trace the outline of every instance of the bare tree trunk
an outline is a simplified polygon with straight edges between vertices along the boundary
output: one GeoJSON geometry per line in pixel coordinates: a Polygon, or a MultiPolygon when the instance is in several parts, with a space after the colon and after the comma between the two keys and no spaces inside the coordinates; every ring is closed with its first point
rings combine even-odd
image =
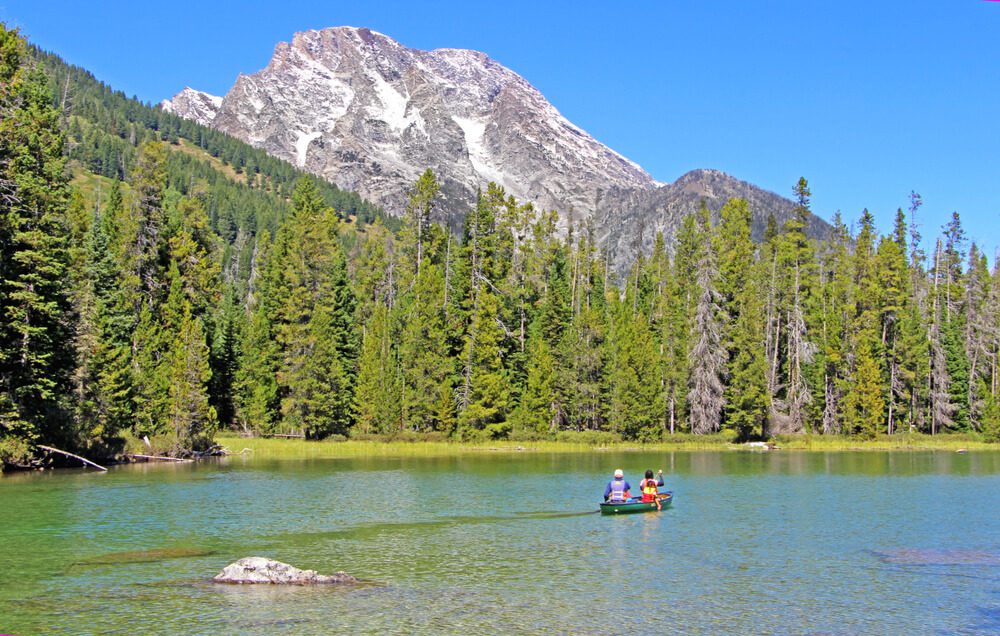
{"type": "Polygon", "coordinates": [[[675,406],[676,402],[674,397],[672,395],[669,401],[669,430],[671,435],[675,434],[675,406]]]}
{"type": "Polygon", "coordinates": [[[478,231],[479,217],[477,212],[473,226],[473,235],[471,277],[473,298],[472,317],[470,329],[467,358],[463,373],[463,384],[460,397],[462,409],[466,409],[471,403],[471,377],[473,373],[473,365],[476,336],[476,330],[479,300],[480,276],[478,258],[478,231]]]}
{"type": "Polygon", "coordinates": [[[887,431],[888,435],[892,435],[894,432],[894,413],[896,381],[896,367],[895,360],[894,358],[890,360],[890,380],[889,397],[888,414],[887,431]]]}
{"type": "Polygon", "coordinates": [[[419,276],[422,259],[422,249],[423,227],[423,215],[421,211],[418,211],[417,218],[417,256],[416,271],[414,281],[414,283],[419,276]]]}
{"type": "Polygon", "coordinates": [[[777,254],[772,260],[772,270],[768,296],[767,315],[765,320],[766,330],[765,352],[769,361],[767,383],[770,396],[774,397],[777,390],[777,377],[778,355],[780,336],[780,312],[775,311],[776,289],[776,275],[777,254]]]}
{"type": "Polygon", "coordinates": [[[451,260],[450,258],[452,238],[450,230],[448,234],[446,251],[445,274],[443,309],[446,321],[449,319],[448,308],[450,282],[451,260]]]}
{"type": "Polygon", "coordinates": [[[825,403],[823,417],[823,434],[834,434],[839,433],[839,428],[837,418],[837,398],[834,383],[828,372],[824,373],[824,381],[825,403]]]}

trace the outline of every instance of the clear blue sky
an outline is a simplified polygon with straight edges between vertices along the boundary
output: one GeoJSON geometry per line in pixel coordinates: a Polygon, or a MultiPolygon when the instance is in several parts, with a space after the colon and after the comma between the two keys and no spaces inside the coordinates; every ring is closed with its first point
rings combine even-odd
{"type": "Polygon", "coordinates": [[[177,0],[173,2],[0,0],[0,19],[20,28],[34,43],[88,69],[115,88],[155,103],[189,85],[222,96],[241,72],[252,73],[266,65],[277,42],[289,40],[295,31],[341,25],[368,26],[414,48],[468,48],[481,50],[531,81],[569,119],[646,169],[658,180],[670,182],[694,167],[717,168],[788,197],[800,174],[811,182],[814,212],[829,220],[838,209],[850,223],[868,206],[885,233],[897,207],[906,207],[910,190],[922,193],[925,203],[920,219],[924,236],[936,236],[953,211],[959,211],[968,234],[992,258],[1000,240],[1000,3],[983,0],[849,0],[829,1],[665,0],[625,2],[465,1],[446,2],[340,1],[225,2],[177,0]]]}

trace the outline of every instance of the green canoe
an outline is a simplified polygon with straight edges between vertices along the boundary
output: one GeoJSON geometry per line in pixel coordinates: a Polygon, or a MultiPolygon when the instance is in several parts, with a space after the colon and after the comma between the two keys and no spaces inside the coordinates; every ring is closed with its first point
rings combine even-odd
{"type": "MultiPolygon", "coordinates": [[[[615,503],[605,502],[600,504],[600,509],[602,514],[627,514],[653,511],[657,511],[657,506],[655,502],[643,502],[638,499],[634,498],[626,502],[620,503],[615,503]]],[[[672,501],[672,492],[668,491],[660,494],[659,496],[662,509],[668,508],[672,501]]]]}

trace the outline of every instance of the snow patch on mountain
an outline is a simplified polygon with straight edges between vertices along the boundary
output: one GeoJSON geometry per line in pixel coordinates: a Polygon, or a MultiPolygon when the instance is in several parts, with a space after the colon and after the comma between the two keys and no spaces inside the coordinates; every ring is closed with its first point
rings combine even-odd
{"type": "Polygon", "coordinates": [[[401,131],[407,128],[410,124],[415,122],[416,117],[407,117],[408,98],[381,77],[380,73],[374,72],[368,74],[378,99],[379,104],[372,104],[369,111],[372,115],[384,121],[395,131],[401,131]]]}
{"type": "Polygon", "coordinates": [[[296,165],[301,168],[305,167],[308,148],[309,144],[316,139],[322,136],[322,132],[312,132],[308,133],[304,132],[299,132],[295,142],[296,154],[296,165]]]}
{"type": "Polygon", "coordinates": [[[504,174],[494,164],[484,142],[489,119],[453,116],[452,120],[462,129],[469,159],[481,181],[492,181],[500,185],[504,185],[504,174]]]}

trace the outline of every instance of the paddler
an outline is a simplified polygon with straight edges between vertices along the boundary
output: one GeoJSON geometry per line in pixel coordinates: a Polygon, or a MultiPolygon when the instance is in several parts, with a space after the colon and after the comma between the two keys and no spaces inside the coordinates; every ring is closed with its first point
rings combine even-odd
{"type": "Polygon", "coordinates": [[[624,480],[624,474],[622,469],[616,469],[614,472],[614,479],[608,483],[604,495],[604,500],[613,503],[622,503],[628,500],[630,496],[630,486],[628,482],[624,480]]]}
{"type": "Polygon", "coordinates": [[[653,471],[650,469],[645,472],[645,477],[640,483],[640,487],[642,495],[642,502],[649,503],[655,502],[659,511],[662,508],[658,494],[658,487],[664,486],[662,469],[658,471],[657,479],[653,480],[653,471]]]}

